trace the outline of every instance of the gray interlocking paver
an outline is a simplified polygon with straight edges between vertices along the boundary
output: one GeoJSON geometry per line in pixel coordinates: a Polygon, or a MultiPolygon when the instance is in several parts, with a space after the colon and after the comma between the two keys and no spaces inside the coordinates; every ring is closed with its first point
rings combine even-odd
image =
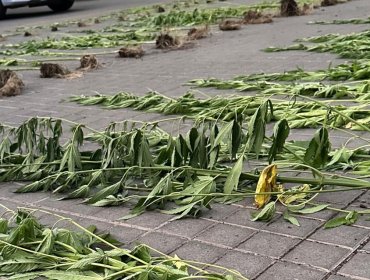
{"type": "Polygon", "coordinates": [[[215,222],[205,220],[193,219],[189,218],[187,219],[177,220],[171,221],[163,226],[158,230],[171,233],[188,238],[192,238],[193,237],[208,227],[212,226],[215,222]]]}
{"type": "Polygon", "coordinates": [[[338,275],[332,275],[327,279],[330,280],[349,280],[354,278],[352,278],[346,277],[338,275]]]}
{"type": "Polygon", "coordinates": [[[365,243],[365,246],[361,249],[365,250],[370,253],[370,241],[368,241],[366,245],[365,243]]]}
{"type": "Polygon", "coordinates": [[[194,260],[200,262],[207,263],[211,263],[217,260],[221,256],[225,254],[227,250],[222,248],[207,244],[197,241],[189,241],[171,253],[171,256],[175,254],[182,258],[190,260],[194,260]]]}
{"type": "Polygon", "coordinates": [[[325,272],[306,267],[302,265],[292,264],[294,263],[281,262],[277,262],[256,279],[261,280],[283,280],[281,279],[288,280],[321,280],[325,276],[325,272]]]}
{"type": "Polygon", "coordinates": [[[369,267],[370,259],[370,254],[362,253],[357,253],[339,270],[339,274],[346,276],[353,277],[357,277],[357,279],[370,279],[370,265],[369,267]]]}
{"type": "Polygon", "coordinates": [[[152,232],[150,233],[145,235],[139,238],[132,243],[134,244],[141,243],[146,244],[162,252],[163,253],[171,253],[187,241],[188,240],[180,237],[165,235],[162,234],[157,232],[152,232]]]}
{"type": "Polygon", "coordinates": [[[286,260],[302,264],[306,264],[321,268],[327,269],[329,270],[333,268],[347,257],[351,250],[347,249],[333,246],[309,241],[304,241],[301,243],[286,255],[283,259],[286,260]]]}
{"type": "Polygon", "coordinates": [[[202,233],[196,237],[196,240],[227,246],[232,247],[236,246],[249,237],[256,233],[256,231],[251,229],[241,228],[240,227],[223,224],[218,224],[213,227],[202,233]]]}
{"type": "MultiPolygon", "coordinates": [[[[213,28],[213,37],[197,42],[194,48],[180,51],[162,52],[145,45],[148,55],[140,59],[121,59],[114,55],[102,55],[98,58],[105,66],[99,70],[87,73],[81,78],[72,80],[56,79],[40,79],[38,71],[19,71],[26,85],[23,94],[17,97],[0,99],[0,121],[16,125],[35,115],[60,117],[101,129],[111,122],[129,119],[152,121],[169,117],[157,114],[135,111],[130,109],[108,110],[96,107],[84,107],[65,101],[69,96],[83,94],[88,95],[97,93],[112,94],[121,91],[128,91],[142,95],[151,89],[159,91],[168,96],[180,96],[191,88],[182,85],[190,79],[211,77],[228,78],[247,73],[284,71],[293,69],[297,66],[307,69],[324,69],[330,64],[342,63],[334,54],[293,52],[285,53],[264,53],[259,50],[271,45],[287,45],[297,38],[319,35],[332,32],[344,34],[365,29],[360,25],[307,25],[306,21],[368,16],[369,3],[365,0],[357,0],[346,4],[315,10],[313,14],[304,17],[276,18],[273,24],[246,26],[237,32],[221,32],[213,28]]],[[[328,276],[324,270],[334,268],[350,251],[346,249],[316,242],[305,241],[294,248],[302,239],[306,239],[355,248],[367,237],[366,233],[370,228],[370,222],[361,216],[356,227],[342,227],[330,230],[320,229],[325,220],[337,214],[331,210],[309,215],[312,219],[297,217],[301,225],[297,227],[288,223],[278,213],[269,224],[250,221],[251,213],[255,211],[252,197],[232,205],[215,205],[213,210],[203,213],[202,218],[177,221],[169,221],[174,217],[156,212],[149,212],[127,221],[117,219],[128,214],[131,206],[127,205],[110,208],[97,208],[82,204],[81,200],[58,201],[48,193],[22,194],[18,195],[10,192],[18,187],[13,183],[0,184],[0,202],[10,207],[32,205],[69,217],[75,218],[84,225],[95,224],[102,229],[109,230],[122,241],[131,246],[137,241],[144,242],[167,253],[177,254],[181,257],[206,262],[211,262],[237,269],[248,277],[267,280],[278,279],[317,280],[328,276]],[[323,267],[322,271],[313,268],[308,265],[323,267]],[[281,256],[285,261],[272,262],[281,256]],[[237,247],[234,251],[225,248],[237,247]]],[[[362,195],[362,190],[343,193],[329,193],[318,196],[319,200],[334,207],[360,211],[369,208],[369,192],[362,195]]],[[[339,275],[328,277],[333,280],[369,278],[368,265],[370,249],[369,243],[338,271],[339,275]]],[[[290,140],[310,140],[316,129],[294,129],[290,140]]],[[[339,146],[347,141],[349,137],[346,133],[331,130],[331,139],[333,146],[339,146]]],[[[48,16],[44,19],[12,19],[11,22],[52,22],[53,16],[48,16]]],[[[152,2],[151,0],[123,1],[112,0],[116,6],[152,2]]],[[[178,124],[165,123],[160,126],[171,133],[178,133],[178,124]]],[[[233,91],[218,91],[203,89],[210,96],[229,94],[233,91]]],[[[349,143],[350,147],[362,146],[362,141],[357,139],[349,143]]],[[[65,62],[70,69],[76,69],[78,61],[65,62]]],[[[42,221],[53,223],[55,219],[42,214],[42,221]]],[[[256,167],[255,162],[244,166],[245,170],[252,170],[256,167]]],[[[79,12],[71,15],[77,17],[80,13],[90,17],[89,12],[79,12]]],[[[50,36],[49,32],[40,32],[39,37],[50,36]]],[[[352,132],[367,138],[368,133],[352,132]]],[[[13,40],[24,40],[21,35],[13,40]]],[[[7,29],[1,23],[0,30],[7,29]]],[[[69,28],[63,28],[62,32],[67,32],[69,28]]],[[[258,0],[243,1],[250,3],[258,0]]],[[[270,125],[268,134],[272,134],[270,125]]]]}
{"type": "Polygon", "coordinates": [[[347,246],[353,248],[360,244],[364,240],[370,236],[370,233],[368,229],[358,228],[351,226],[343,226],[335,228],[329,229],[325,229],[321,228],[312,235],[311,234],[310,239],[318,241],[326,242],[334,244],[339,245],[347,246]]]}
{"type": "Polygon", "coordinates": [[[305,218],[298,218],[299,223],[300,225],[299,227],[292,224],[286,221],[285,221],[283,217],[280,217],[280,218],[275,221],[277,222],[273,222],[267,225],[267,226],[263,229],[274,233],[277,233],[294,236],[299,237],[305,237],[312,233],[317,229],[324,223],[321,221],[305,218]]]}
{"type": "Polygon", "coordinates": [[[246,253],[228,251],[222,258],[216,262],[216,264],[234,269],[240,271],[244,275],[252,279],[256,276],[262,272],[273,263],[273,260],[269,258],[246,253]]]}
{"type": "Polygon", "coordinates": [[[259,228],[263,228],[267,226],[266,223],[262,222],[255,222],[251,221],[251,217],[252,213],[256,212],[256,209],[246,208],[241,208],[241,209],[225,219],[224,218],[224,222],[237,225],[259,229],[259,228]]]}
{"type": "Polygon", "coordinates": [[[282,256],[298,244],[301,240],[297,238],[292,238],[265,232],[259,232],[241,244],[237,247],[238,249],[259,254],[273,257],[278,258],[282,256]]]}

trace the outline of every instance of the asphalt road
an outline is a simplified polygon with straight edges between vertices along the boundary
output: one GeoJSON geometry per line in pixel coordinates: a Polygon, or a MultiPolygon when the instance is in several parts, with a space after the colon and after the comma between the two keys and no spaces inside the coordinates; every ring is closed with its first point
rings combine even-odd
{"type": "Polygon", "coordinates": [[[160,2],[165,2],[167,1],[151,0],[77,0],[72,9],[67,12],[61,13],[53,13],[47,6],[43,7],[8,9],[8,14],[6,19],[0,21],[0,33],[18,26],[39,25],[46,24],[52,22],[59,22],[65,20],[89,17],[127,8],[149,4],[154,4],[160,2]]]}

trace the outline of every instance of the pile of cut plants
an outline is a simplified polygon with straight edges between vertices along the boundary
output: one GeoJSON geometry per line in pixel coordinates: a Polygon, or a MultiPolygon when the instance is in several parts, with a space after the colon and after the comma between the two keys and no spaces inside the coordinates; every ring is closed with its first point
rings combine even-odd
{"type": "MultiPolygon", "coordinates": [[[[274,17],[287,16],[297,16],[309,13],[316,7],[323,5],[325,1],[313,0],[295,1],[297,0],[267,1],[251,5],[235,5],[222,1],[193,1],[186,0],[173,3],[135,8],[85,20],[56,23],[50,26],[19,27],[14,30],[4,34],[0,47],[0,70],[4,67],[14,70],[33,70],[41,64],[51,60],[56,61],[75,60],[77,56],[81,57],[86,54],[85,50],[89,49],[89,54],[119,54],[119,57],[127,57],[140,58],[146,53],[142,51],[137,55],[131,54],[131,49],[135,51],[147,49],[151,46],[165,50],[177,50],[195,46],[194,41],[209,36],[216,26],[225,31],[241,29],[241,25],[271,23],[274,17]],[[8,42],[12,36],[24,36],[24,40],[16,44],[12,44],[8,42]],[[48,29],[52,30],[52,35],[45,38],[33,36],[48,29]],[[39,56],[39,60],[29,60],[29,56],[39,56]],[[168,40],[164,43],[159,43],[164,37],[168,40]]],[[[343,0],[336,3],[346,2],[351,0],[343,0]]]]}
{"type": "Polygon", "coordinates": [[[139,279],[191,279],[228,280],[248,280],[237,272],[215,265],[183,260],[176,256],[170,257],[144,244],[138,245],[131,249],[123,249],[118,242],[107,234],[96,232],[96,226],[90,226],[86,228],[68,218],[42,210],[26,208],[10,209],[0,204],[2,211],[2,217],[0,221],[0,246],[1,250],[0,271],[0,276],[9,279],[69,279],[92,280],[139,279]],[[56,220],[53,227],[43,225],[38,217],[40,214],[47,215],[56,220]],[[209,266],[209,272],[199,268],[205,265],[209,266]],[[60,227],[61,222],[68,224],[66,228],[60,227]],[[212,272],[216,269],[222,273],[212,272]]]}

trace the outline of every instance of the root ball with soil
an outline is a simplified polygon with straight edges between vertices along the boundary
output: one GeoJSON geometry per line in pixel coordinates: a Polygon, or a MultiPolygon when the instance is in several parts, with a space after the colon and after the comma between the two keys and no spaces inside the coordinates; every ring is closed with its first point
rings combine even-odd
{"type": "Polygon", "coordinates": [[[0,96],[13,96],[20,95],[23,87],[24,87],[24,83],[23,82],[14,71],[8,70],[0,70],[0,96]]]}
{"type": "Polygon", "coordinates": [[[142,46],[132,46],[128,47],[123,47],[118,51],[119,57],[128,58],[142,58],[140,57],[144,56],[145,52],[142,46]]]}

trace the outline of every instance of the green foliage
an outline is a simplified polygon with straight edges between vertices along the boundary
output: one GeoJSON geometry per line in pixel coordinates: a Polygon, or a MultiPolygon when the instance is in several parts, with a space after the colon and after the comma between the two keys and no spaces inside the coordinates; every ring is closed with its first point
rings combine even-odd
{"type": "MultiPolygon", "coordinates": [[[[0,248],[2,255],[0,262],[0,276],[10,279],[38,279],[42,278],[58,280],[63,279],[83,280],[124,279],[132,278],[139,279],[182,279],[193,275],[188,270],[189,266],[187,261],[165,256],[152,256],[150,248],[142,244],[130,250],[118,248],[101,234],[95,234],[95,230],[85,229],[72,221],[72,225],[79,227],[82,231],[53,227],[42,226],[38,220],[27,211],[19,209],[11,218],[4,220],[9,225],[0,237],[0,248]],[[144,274],[146,278],[141,278],[144,274]]],[[[247,279],[236,272],[231,272],[224,270],[228,275],[218,274],[212,274],[213,279],[228,279],[234,277],[233,279],[247,279]]],[[[200,277],[207,279],[211,274],[204,270],[195,266],[192,261],[191,266],[200,277]]],[[[58,219],[63,218],[58,215],[58,219]]]]}

